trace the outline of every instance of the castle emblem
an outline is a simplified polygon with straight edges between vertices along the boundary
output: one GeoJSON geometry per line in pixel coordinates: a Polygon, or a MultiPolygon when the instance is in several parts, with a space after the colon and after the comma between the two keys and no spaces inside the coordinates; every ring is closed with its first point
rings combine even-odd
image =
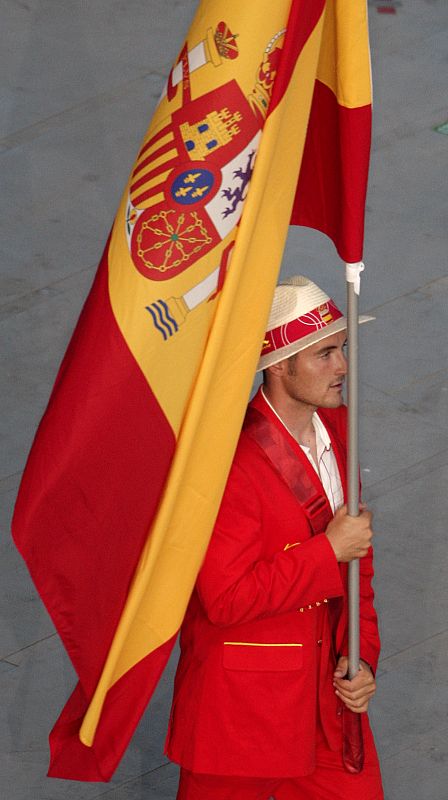
{"type": "Polygon", "coordinates": [[[153,134],[141,149],[131,179],[127,212],[128,243],[135,266],[146,277],[157,281],[170,279],[191,266],[219,244],[238,224],[252,173],[261,132],[260,125],[236,81],[232,81],[174,111],[170,119],[153,134]]]}
{"type": "Polygon", "coordinates": [[[180,131],[184,144],[189,155],[193,158],[199,160],[203,160],[215,150],[226,145],[236,136],[241,133],[241,128],[236,124],[242,120],[242,114],[238,111],[232,114],[228,108],[224,108],[219,111],[212,111],[202,120],[193,126],[186,122],[180,125],[180,131]]]}

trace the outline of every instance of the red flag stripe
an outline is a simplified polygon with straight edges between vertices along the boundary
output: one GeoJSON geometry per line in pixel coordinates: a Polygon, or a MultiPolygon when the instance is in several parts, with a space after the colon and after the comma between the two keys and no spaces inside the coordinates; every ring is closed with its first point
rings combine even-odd
{"type": "Polygon", "coordinates": [[[315,0],[311,3],[307,0],[293,0],[291,7],[282,54],[281,68],[276,78],[273,92],[269,107],[268,114],[272,113],[281,101],[287,89],[298,58],[310,36],[314,30],[324,10],[326,0],[315,0]]]}
{"type": "Polygon", "coordinates": [[[290,223],[312,227],[328,235],[333,241],[341,258],[347,262],[356,262],[362,259],[364,227],[364,212],[369,163],[371,128],[371,105],[350,109],[339,105],[333,92],[317,79],[314,93],[301,169],[290,223]]]}
{"type": "Polygon", "coordinates": [[[107,246],[97,276],[59,371],[49,404],[30,454],[17,500],[13,524],[16,545],[31,568],[33,579],[57,628],[87,694],[92,695],[121,615],[132,578],[170,466],[175,444],[174,434],[120,332],[109,304],[107,246]],[[92,615],[92,586],[96,586],[95,611],[92,615]],[[95,485],[95,507],[87,502],[95,485]],[[122,486],[127,486],[127,504],[122,503],[122,486]],[[120,535],[109,536],[109,531],[120,531],[120,535]],[[71,564],[69,580],[66,561],[71,564]]]}
{"type": "Polygon", "coordinates": [[[87,698],[79,682],[66,704],[50,735],[50,749],[51,753],[48,777],[55,777],[68,774],[72,780],[93,781],[109,781],[118,765],[137,725],[155,689],[175,643],[175,636],[138,663],[130,670],[110,689],[97,730],[93,747],[87,747],[81,743],[78,734],[91,697],[87,698]]]}

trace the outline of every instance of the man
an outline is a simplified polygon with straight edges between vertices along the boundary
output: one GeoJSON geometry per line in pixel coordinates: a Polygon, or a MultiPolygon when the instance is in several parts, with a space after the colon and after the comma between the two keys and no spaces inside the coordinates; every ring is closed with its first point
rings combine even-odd
{"type": "Polygon", "coordinates": [[[309,280],[298,275],[277,287],[258,369],[263,370],[264,383],[250,405],[207,554],[182,627],[181,650],[167,742],[167,755],[182,766],[178,800],[320,800],[380,800],[383,796],[376,752],[366,712],[376,687],[374,676],[379,654],[379,641],[372,587],[371,513],[361,504],[359,518],[348,517],[344,499],[346,488],[346,409],[341,400],[347,362],[344,355],[346,320],[327,295],[309,280]],[[356,558],[361,558],[360,633],[360,670],[352,681],[347,680],[347,563],[356,558]],[[342,756],[342,720],[349,714],[360,715],[365,755],[364,769],[356,775],[345,769],[342,756]]]}

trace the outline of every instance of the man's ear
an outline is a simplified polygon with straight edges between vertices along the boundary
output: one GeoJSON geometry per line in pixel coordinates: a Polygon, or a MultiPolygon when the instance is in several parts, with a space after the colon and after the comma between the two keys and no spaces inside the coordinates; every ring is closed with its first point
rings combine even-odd
{"type": "Polygon", "coordinates": [[[266,368],[266,372],[273,377],[279,377],[283,375],[287,369],[287,359],[278,362],[266,368]]]}

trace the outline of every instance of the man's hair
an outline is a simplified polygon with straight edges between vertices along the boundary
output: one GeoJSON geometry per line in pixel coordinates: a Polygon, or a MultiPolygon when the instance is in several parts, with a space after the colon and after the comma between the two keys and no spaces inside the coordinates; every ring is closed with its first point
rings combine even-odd
{"type": "MultiPolygon", "coordinates": [[[[291,368],[295,361],[296,357],[299,353],[294,353],[294,354],[290,356],[286,359],[288,363],[288,374],[293,375],[295,371],[291,368]]],[[[268,368],[266,368],[262,370],[262,379],[263,377],[262,383],[266,386],[268,373],[268,368]]]]}

